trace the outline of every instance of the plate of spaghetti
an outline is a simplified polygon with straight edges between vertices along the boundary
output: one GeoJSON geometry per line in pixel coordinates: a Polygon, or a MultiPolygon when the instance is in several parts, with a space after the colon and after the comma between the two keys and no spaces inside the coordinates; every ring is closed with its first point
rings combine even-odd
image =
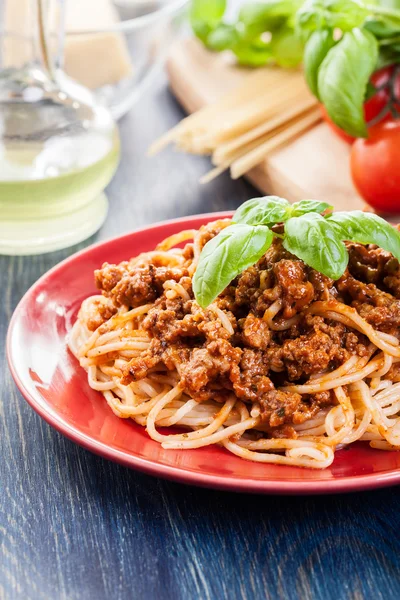
{"type": "Polygon", "coordinates": [[[380,487],[400,482],[400,306],[400,233],[376,215],[332,212],[330,205],[309,200],[291,205],[284,200],[268,197],[247,202],[233,215],[225,213],[200,215],[154,225],[90,247],[64,261],[43,276],[24,296],[13,315],[8,334],[8,358],[13,377],[26,400],[49,423],[72,440],[102,456],[153,475],[202,486],[261,493],[331,493],[380,487]]]}

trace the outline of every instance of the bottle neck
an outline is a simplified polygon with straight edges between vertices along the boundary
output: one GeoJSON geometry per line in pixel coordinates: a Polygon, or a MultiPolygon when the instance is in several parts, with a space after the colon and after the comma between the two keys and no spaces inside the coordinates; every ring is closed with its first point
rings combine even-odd
{"type": "Polygon", "coordinates": [[[56,70],[61,67],[63,53],[64,31],[64,12],[65,4],[64,0],[5,0],[3,10],[1,32],[1,68],[24,72],[37,70],[48,80],[54,80],[56,70]]]}

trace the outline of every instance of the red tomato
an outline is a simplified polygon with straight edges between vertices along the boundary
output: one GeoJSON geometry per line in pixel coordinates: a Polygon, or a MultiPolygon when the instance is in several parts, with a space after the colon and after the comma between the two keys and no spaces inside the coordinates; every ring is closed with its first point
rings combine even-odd
{"type": "MultiPolygon", "coordinates": [[[[389,89],[385,88],[376,92],[364,105],[364,115],[367,123],[376,117],[383,109],[387,104],[389,100],[389,89]]],[[[376,88],[379,88],[387,83],[395,67],[391,66],[379,70],[372,75],[371,82],[376,88]]],[[[321,105],[322,114],[324,119],[333,131],[342,139],[351,145],[356,138],[349,135],[336,125],[330,118],[326,111],[325,107],[321,105]]],[[[400,76],[396,79],[396,83],[400,89],[400,76]]]]}
{"type": "Polygon", "coordinates": [[[352,146],[350,163],[353,181],[360,194],[372,207],[381,212],[400,213],[400,120],[388,120],[371,127],[368,139],[358,138],[352,146]]]}

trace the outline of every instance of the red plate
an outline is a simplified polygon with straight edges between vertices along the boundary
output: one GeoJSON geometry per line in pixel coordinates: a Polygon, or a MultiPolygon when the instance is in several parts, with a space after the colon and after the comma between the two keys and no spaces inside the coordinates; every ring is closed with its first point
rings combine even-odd
{"type": "Polygon", "coordinates": [[[21,392],[35,411],[60,432],[84,447],[106,458],[147,473],[191,484],[217,488],[258,493],[307,494],[345,492],[382,487],[400,482],[400,453],[375,450],[361,443],[337,452],[332,467],[322,471],[302,468],[258,464],[243,460],[218,447],[212,447],[181,451],[165,450],[156,442],[150,439],[143,428],[131,421],[117,418],[108,407],[102,395],[89,387],[86,374],[66,347],[65,337],[75,319],[82,300],[95,292],[92,272],[105,261],[117,263],[141,252],[149,250],[166,237],[183,229],[196,228],[209,221],[230,215],[216,213],[186,218],[155,225],[93,246],[71,257],[49,271],[26,293],[14,313],[9,329],[7,343],[8,358],[13,376],[21,392]]]}

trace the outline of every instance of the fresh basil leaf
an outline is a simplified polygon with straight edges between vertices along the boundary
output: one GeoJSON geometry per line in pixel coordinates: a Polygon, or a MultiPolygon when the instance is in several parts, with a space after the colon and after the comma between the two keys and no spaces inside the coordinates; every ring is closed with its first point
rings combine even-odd
{"type": "Polygon", "coordinates": [[[241,8],[239,14],[239,21],[245,28],[248,34],[255,36],[260,35],[265,32],[272,31],[281,26],[285,21],[286,17],[296,10],[297,3],[287,0],[270,0],[266,2],[253,2],[245,3],[241,8]]]}
{"type": "Polygon", "coordinates": [[[272,34],[271,45],[272,56],[277,65],[283,68],[294,68],[301,63],[303,56],[303,44],[293,30],[289,27],[285,26],[278,31],[272,34]]]}
{"type": "Polygon", "coordinates": [[[389,252],[400,261],[400,232],[386,221],[382,218],[374,214],[361,211],[352,211],[350,212],[336,212],[326,218],[328,222],[337,227],[337,231],[342,240],[358,242],[364,244],[375,244],[389,252]]]}
{"type": "Polygon", "coordinates": [[[308,265],[323,274],[335,280],[342,276],[347,266],[348,260],[348,253],[338,234],[337,229],[326,219],[320,215],[315,213],[309,213],[298,217],[290,218],[285,225],[285,238],[282,244],[288,251],[304,261],[308,265]]]}
{"type": "Polygon", "coordinates": [[[367,31],[356,28],[346,34],[327,54],[320,67],[318,75],[318,88],[320,98],[334,123],[349,134],[356,137],[367,137],[367,130],[364,118],[363,104],[367,86],[370,76],[375,70],[378,58],[378,45],[374,36],[367,31]]]}
{"type": "Polygon", "coordinates": [[[291,217],[297,217],[307,213],[322,213],[328,210],[333,210],[333,206],[327,203],[316,200],[301,200],[301,201],[294,203],[291,208],[291,217]]]}
{"type": "Polygon", "coordinates": [[[291,204],[285,199],[275,196],[267,196],[258,198],[250,199],[241,205],[234,214],[232,219],[234,223],[244,223],[250,225],[271,225],[276,223],[283,222],[291,215],[291,204]]]}
{"type": "Polygon", "coordinates": [[[260,39],[258,40],[249,41],[243,40],[232,49],[237,59],[239,65],[254,67],[264,66],[268,62],[271,57],[271,53],[270,44],[260,39]]]}
{"type": "Polygon", "coordinates": [[[239,42],[240,38],[238,31],[234,25],[226,24],[222,23],[216,27],[213,31],[211,31],[207,38],[207,47],[215,51],[220,51],[233,48],[239,42]]]}
{"type": "Polygon", "coordinates": [[[219,25],[226,9],[226,0],[192,0],[190,12],[190,20],[194,33],[206,44],[208,36],[213,29],[219,25]]]}
{"type": "Polygon", "coordinates": [[[364,21],[370,12],[362,3],[355,0],[306,0],[306,1],[296,15],[296,29],[303,39],[307,39],[313,31],[320,30],[326,28],[333,29],[337,28],[344,32],[363,25],[364,21]]]}
{"type": "Polygon", "coordinates": [[[283,19],[293,17],[302,4],[304,0],[265,0],[262,2],[248,2],[244,3],[239,12],[239,21],[247,27],[253,28],[257,28],[257,32],[261,33],[275,29],[277,25],[281,24],[283,19]]]}
{"type": "Polygon", "coordinates": [[[329,50],[335,45],[333,37],[332,31],[328,29],[314,31],[305,46],[303,61],[306,81],[312,93],[319,99],[318,84],[318,72],[321,64],[329,50]]]}
{"type": "Polygon", "coordinates": [[[325,13],[324,9],[323,0],[306,0],[301,8],[297,13],[296,17],[295,26],[297,32],[303,39],[307,39],[315,30],[321,30],[328,25],[326,25],[325,13]]]}
{"type": "Polygon", "coordinates": [[[327,20],[328,26],[332,28],[337,28],[344,32],[352,29],[356,27],[361,27],[370,12],[370,8],[367,8],[363,3],[356,0],[329,0],[326,3],[329,12],[329,16],[327,20]]]}
{"type": "Polygon", "coordinates": [[[221,231],[218,235],[210,240],[204,247],[201,253],[193,280],[193,289],[197,303],[205,309],[230,283],[240,273],[257,262],[269,248],[273,239],[273,233],[264,226],[252,226],[244,224],[234,224],[221,231]]]}

